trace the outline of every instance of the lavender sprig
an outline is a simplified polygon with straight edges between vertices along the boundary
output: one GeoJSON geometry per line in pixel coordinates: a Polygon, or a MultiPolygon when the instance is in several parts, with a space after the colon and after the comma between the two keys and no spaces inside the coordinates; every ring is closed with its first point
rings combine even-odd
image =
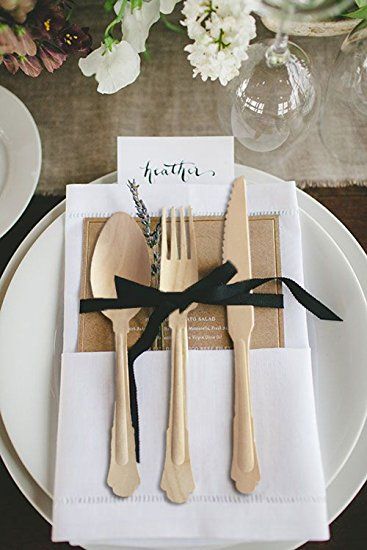
{"type": "Polygon", "coordinates": [[[128,186],[133,198],[138,217],[141,222],[144,235],[147,243],[153,254],[153,262],[151,265],[151,274],[156,277],[159,275],[160,267],[160,255],[159,246],[161,235],[161,221],[158,222],[154,230],[152,230],[152,221],[144,201],[140,198],[138,189],[140,185],[136,183],[135,179],[128,180],[128,186]]]}

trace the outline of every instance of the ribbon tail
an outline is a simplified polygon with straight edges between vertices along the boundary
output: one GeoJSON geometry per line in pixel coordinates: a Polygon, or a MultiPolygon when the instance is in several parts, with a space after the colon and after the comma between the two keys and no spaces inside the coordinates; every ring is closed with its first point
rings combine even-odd
{"type": "Polygon", "coordinates": [[[130,407],[132,424],[134,428],[136,460],[139,464],[140,460],[140,440],[138,403],[137,390],[134,367],[134,361],[145,351],[151,347],[159,331],[159,327],[169,314],[176,309],[176,305],[171,303],[164,303],[152,313],[142,334],[136,343],[128,350],[129,381],[130,395],[130,407]]]}
{"type": "Polygon", "coordinates": [[[135,446],[136,461],[140,464],[140,450],[139,427],[139,414],[137,394],[137,389],[133,363],[129,360],[128,366],[129,372],[129,381],[130,403],[130,408],[131,418],[132,424],[134,428],[135,446]]]}
{"type": "Polygon", "coordinates": [[[317,317],[322,320],[339,321],[343,320],[330,309],[316,298],[310,294],[297,283],[291,279],[285,278],[279,278],[287,287],[300,304],[317,317]]]}
{"type": "MultiPolygon", "coordinates": [[[[246,300],[246,294],[251,291],[271,281],[279,281],[289,289],[293,296],[303,307],[321,320],[338,321],[343,320],[324,304],[309,293],[302,287],[292,279],[285,277],[269,277],[267,278],[256,278],[232,284],[227,286],[230,292],[226,295],[225,286],[222,291],[225,297],[222,303],[228,304],[234,302],[238,304],[242,301],[240,296],[243,291],[244,297],[246,300]]],[[[266,304],[267,300],[264,300],[263,307],[274,307],[271,303],[272,299],[266,304]]],[[[252,294],[252,296],[261,296],[261,294],[252,294]]],[[[217,290],[216,297],[220,298],[217,290]]],[[[258,304],[253,305],[258,306],[258,304]]]]}

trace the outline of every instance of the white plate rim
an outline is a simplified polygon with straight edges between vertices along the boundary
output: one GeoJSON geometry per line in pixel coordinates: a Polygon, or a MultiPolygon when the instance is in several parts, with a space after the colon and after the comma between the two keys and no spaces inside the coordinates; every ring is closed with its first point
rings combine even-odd
{"type": "MultiPolygon", "coordinates": [[[[0,304],[5,293],[7,287],[17,267],[21,261],[27,250],[31,245],[53,220],[63,213],[65,204],[64,200],[56,206],[36,225],[22,242],[8,264],[0,280],[0,304]]],[[[2,422],[0,426],[1,444],[0,448],[2,457],[7,468],[15,483],[24,495],[29,501],[49,523],[52,523],[52,519],[49,513],[38,504],[24,485],[18,478],[15,468],[10,459],[10,452],[4,443],[3,438],[7,437],[2,422]]],[[[352,235],[335,216],[316,200],[309,196],[301,190],[297,190],[298,196],[303,198],[303,194],[306,199],[306,208],[309,206],[307,202],[312,203],[313,210],[321,210],[322,214],[329,217],[331,226],[337,222],[339,228],[339,234],[345,233],[344,245],[349,246],[352,244],[356,250],[355,257],[365,256],[363,249],[352,235]]],[[[331,523],[348,505],[359,491],[365,482],[367,477],[365,472],[363,478],[359,479],[356,485],[345,499],[337,507],[334,513],[329,519],[331,523]]],[[[115,171],[94,181],[93,183],[113,182],[115,171]]],[[[33,492],[42,495],[51,502],[51,500],[36,483],[32,478],[31,479],[35,486],[33,492]]],[[[31,477],[25,469],[19,457],[17,458],[26,475],[31,477]]],[[[330,486],[334,485],[339,475],[331,481],[330,486]]],[[[363,427],[362,433],[367,433],[367,425],[363,427]]],[[[358,442],[354,450],[353,448],[352,454],[356,455],[358,442]]],[[[265,174],[253,168],[254,172],[259,172],[263,175],[265,174]]],[[[279,179],[269,174],[265,175],[270,176],[279,181],[279,179]]],[[[366,296],[367,284],[363,290],[366,296]]],[[[293,549],[299,546],[292,546],[293,549]]],[[[360,278],[357,276],[360,283],[360,278]]]]}
{"type": "MultiPolygon", "coordinates": [[[[29,176],[26,180],[29,184],[27,187],[27,192],[24,193],[22,199],[14,210],[14,214],[3,226],[0,222],[0,238],[8,232],[21,216],[29,203],[34,193],[38,183],[42,164],[42,148],[40,136],[37,125],[31,113],[24,103],[13,93],[3,86],[0,86],[0,96],[2,94],[15,104],[18,109],[22,110],[26,118],[26,123],[29,124],[33,132],[34,144],[34,156],[32,156],[34,163],[32,169],[34,173],[34,177],[29,176]]],[[[24,190],[25,182],[21,183],[24,190]]]]}

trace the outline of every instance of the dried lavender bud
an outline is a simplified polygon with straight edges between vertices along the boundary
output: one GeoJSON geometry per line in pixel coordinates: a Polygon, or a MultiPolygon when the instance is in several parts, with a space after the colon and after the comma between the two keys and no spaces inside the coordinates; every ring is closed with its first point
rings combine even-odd
{"type": "Polygon", "coordinates": [[[140,218],[144,236],[149,247],[153,252],[153,262],[151,266],[151,272],[153,276],[158,275],[160,270],[160,259],[159,246],[161,234],[161,223],[159,222],[153,232],[152,230],[151,223],[151,218],[146,206],[140,197],[138,192],[139,186],[135,180],[129,180],[127,184],[131,192],[137,213],[139,220],[140,218]]]}

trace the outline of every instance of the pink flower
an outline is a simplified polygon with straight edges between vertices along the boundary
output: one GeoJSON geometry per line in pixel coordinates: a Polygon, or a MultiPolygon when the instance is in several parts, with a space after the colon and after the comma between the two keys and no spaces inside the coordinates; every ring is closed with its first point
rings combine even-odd
{"type": "Polygon", "coordinates": [[[43,64],[47,71],[53,73],[57,69],[61,67],[64,62],[68,56],[59,49],[53,46],[49,45],[42,44],[44,45],[39,46],[39,56],[43,64]]]}
{"type": "Polygon", "coordinates": [[[5,66],[8,71],[12,74],[16,74],[19,69],[19,62],[16,56],[14,55],[8,55],[3,58],[4,67],[5,66]]]}
{"type": "Polygon", "coordinates": [[[37,47],[28,30],[24,27],[17,25],[15,28],[15,34],[17,38],[17,50],[16,50],[19,55],[26,55],[35,56],[37,51],[37,47]]]}
{"type": "Polygon", "coordinates": [[[19,56],[19,68],[27,75],[33,77],[38,77],[42,70],[42,66],[39,60],[36,56],[19,56]]]}
{"type": "Polygon", "coordinates": [[[17,51],[18,43],[17,39],[13,31],[10,26],[5,23],[0,23],[0,53],[5,54],[9,53],[10,54],[17,51]]]}

